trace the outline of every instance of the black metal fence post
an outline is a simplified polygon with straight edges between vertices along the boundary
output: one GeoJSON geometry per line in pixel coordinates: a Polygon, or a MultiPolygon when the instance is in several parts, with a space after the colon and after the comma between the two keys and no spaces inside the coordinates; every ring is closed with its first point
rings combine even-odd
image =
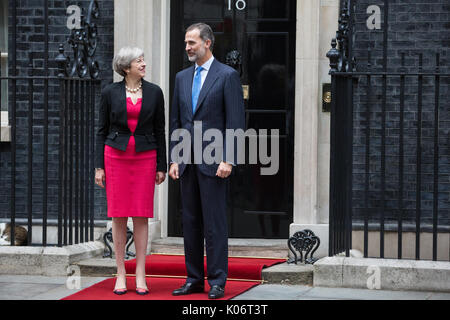
{"type": "Polygon", "coordinates": [[[49,135],[49,83],[48,75],[49,43],[49,19],[48,0],[44,0],[44,62],[43,66],[44,72],[44,100],[43,104],[44,114],[44,130],[43,135],[44,139],[43,148],[43,171],[44,175],[43,180],[43,203],[42,207],[43,213],[43,222],[42,245],[45,246],[47,245],[47,231],[48,209],[48,163],[49,143],[48,139],[49,135]]]}
{"type": "Polygon", "coordinates": [[[353,22],[351,14],[353,6],[351,1],[344,1],[341,5],[341,11],[339,19],[339,27],[335,37],[332,41],[332,49],[326,54],[330,61],[330,71],[332,86],[331,127],[331,150],[330,173],[330,215],[329,219],[330,229],[330,239],[329,252],[331,256],[345,251],[346,256],[350,256],[350,251],[352,239],[352,163],[353,109],[353,77],[341,73],[352,72],[354,63],[351,51],[353,22]]]}
{"type": "MultiPolygon", "coordinates": [[[[28,161],[28,165],[27,172],[28,170],[27,193],[27,200],[28,222],[28,243],[32,244],[33,218],[33,154],[33,91],[33,54],[31,51],[29,54],[29,64],[28,95],[28,138],[27,143],[28,161]]],[[[42,227],[45,228],[45,226],[42,227]]]]}
{"type": "Polygon", "coordinates": [[[423,55],[419,53],[419,63],[418,86],[418,94],[417,103],[418,107],[417,116],[417,138],[416,161],[416,260],[420,260],[420,239],[421,227],[422,193],[422,129],[423,125],[422,121],[423,111],[423,74],[422,76],[423,68],[423,55]]]}
{"type": "Polygon", "coordinates": [[[439,121],[440,109],[439,111],[440,99],[440,54],[436,52],[435,69],[436,74],[434,78],[435,94],[434,117],[434,157],[433,166],[434,164],[433,173],[434,177],[433,188],[433,231],[433,260],[437,262],[437,251],[438,241],[437,243],[438,228],[439,188],[439,154],[440,150],[439,145],[439,127],[440,129],[439,121]]]}
{"type": "MultiPolygon", "coordinates": [[[[93,82],[90,82],[91,97],[90,104],[90,134],[91,132],[90,139],[90,164],[89,169],[90,167],[89,173],[90,172],[89,176],[91,180],[95,173],[93,156],[94,154],[95,137],[94,133],[95,123],[95,105],[96,87],[93,82]]],[[[94,239],[94,184],[89,182],[90,190],[90,201],[89,205],[90,209],[90,222],[91,220],[90,227],[91,225],[90,232],[90,238],[92,242],[94,239]]]]}
{"type": "Polygon", "coordinates": [[[66,112],[67,90],[65,77],[67,76],[67,65],[68,61],[66,56],[64,54],[64,48],[62,44],[59,47],[59,55],[54,59],[58,65],[59,72],[58,73],[60,93],[59,110],[59,166],[58,170],[59,174],[58,189],[58,244],[59,248],[67,244],[67,236],[66,227],[67,229],[66,208],[65,203],[67,198],[66,187],[66,163],[65,159],[66,149],[66,112]],[[63,239],[63,219],[64,221],[64,242],[63,239]]]}
{"type": "Polygon", "coordinates": [[[404,123],[405,101],[405,54],[403,51],[401,54],[401,60],[400,91],[400,97],[399,136],[399,180],[398,209],[398,222],[397,226],[398,238],[398,259],[402,259],[403,233],[403,214],[404,206],[403,202],[404,184],[404,123]]]}
{"type": "Polygon", "coordinates": [[[11,228],[11,246],[15,246],[15,237],[16,215],[16,90],[17,82],[16,84],[17,68],[17,57],[16,53],[17,35],[16,20],[17,22],[17,0],[12,0],[12,17],[14,21],[12,31],[12,37],[13,39],[11,49],[12,55],[11,60],[12,64],[11,69],[11,75],[13,78],[11,82],[11,96],[12,96],[10,108],[11,114],[10,121],[11,119],[11,190],[10,188],[11,196],[10,202],[11,228]]]}
{"type": "MultiPolygon", "coordinates": [[[[329,234],[329,255],[332,256],[336,251],[336,241],[335,237],[336,233],[335,231],[336,227],[335,221],[333,217],[335,217],[336,199],[334,196],[335,192],[336,183],[334,177],[334,167],[336,151],[335,150],[336,143],[334,134],[331,135],[330,156],[330,203],[329,234]]],[[[330,62],[331,87],[331,114],[334,114],[336,111],[336,100],[333,98],[337,95],[336,88],[336,78],[334,74],[338,69],[339,52],[336,47],[337,43],[336,38],[333,38],[331,42],[332,49],[327,53],[327,57],[329,58],[330,62]]],[[[335,117],[331,117],[331,132],[335,132],[336,124],[335,117]]]]}

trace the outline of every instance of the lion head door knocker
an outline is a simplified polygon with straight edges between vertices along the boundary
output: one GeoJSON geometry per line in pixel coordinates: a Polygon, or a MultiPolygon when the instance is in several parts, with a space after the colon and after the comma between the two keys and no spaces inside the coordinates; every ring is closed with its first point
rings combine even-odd
{"type": "MultiPolygon", "coordinates": [[[[237,50],[231,50],[226,56],[226,58],[225,63],[234,69],[238,72],[240,77],[242,77],[242,72],[243,74],[242,67],[242,57],[239,51],[237,50]]],[[[249,100],[250,96],[250,88],[248,84],[246,85],[242,85],[243,92],[243,96],[244,100],[249,100]]]]}
{"type": "Polygon", "coordinates": [[[226,64],[238,71],[240,76],[242,76],[242,57],[239,51],[237,50],[231,50],[226,56],[226,64]]]}
{"type": "MultiPolygon", "coordinates": [[[[108,257],[113,258],[112,249],[111,245],[113,242],[112,228],[111,228],[103,235],[104,242],[108,250],[108,252],[107,252],[105,247],[105,252],[103,256],[103,258],[107,258],[108,257]]],[[[131,257],[135,257],[135,254],[129,251],[130,246],[132,245],[134,241],[133,233],[127,226],[127,234],[126,243],[127,243],[125,255],[125,259],[129,259],[131,257]]]]}
{"type": "Polygon", "coordinates": [[[293,253],[294,257],[288,260],[288,263],[295,263],[299,262],[307,264],[314,264],[318,259],[313,257],[313,255],[316,251],[320,245],[320,239],[310,230],[304,230],[297,232],[288,240],[288,244],[289,250],[293,253]],[[298,251],[300,256],[298,258],[296,251],[298,251]]]}

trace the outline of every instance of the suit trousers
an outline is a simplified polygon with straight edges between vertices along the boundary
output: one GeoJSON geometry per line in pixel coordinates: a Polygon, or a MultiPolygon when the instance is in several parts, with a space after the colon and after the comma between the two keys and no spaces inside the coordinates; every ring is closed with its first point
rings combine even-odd
{"type": "Polygon", "coordinates": [[[187,282],[202,284],[204,283],[204,242],[206,245],[207,267],[207,278],[210,286],[218,285],[225,287],[228,271],[228,235],[226,201],[227,197],[226,193],[227,189],[228,179],[207,176],[200,172],[195,164],[189,164],[186,168],[180,180],[182,208],[182,216],[184,240],[185,258],[187,273],[187,282]]]}

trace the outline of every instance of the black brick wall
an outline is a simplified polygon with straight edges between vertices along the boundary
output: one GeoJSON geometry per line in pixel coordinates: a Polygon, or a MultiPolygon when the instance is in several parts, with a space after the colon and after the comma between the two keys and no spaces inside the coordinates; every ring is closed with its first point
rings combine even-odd
{"type": "MultiPolygon", "coordinates": [[[[16,22],[17,34],[17,75],[22,76],[30,76],[29,59],[29,53],[33,52],[33,66],[32,71],[34,76],[43,76],[47,74],[44,68],[44,0],[19,0],[17,4],[17,18],[16,22]]],[[[17,120],[17,131],[16,218],[26,218],[28,210],[27,200],[28,174],[28,140],[28,81],[17,81],[17,102],[16,106],[17,120]]],[[[59,110],[59,83],[53,80],[49,82],[49,144],[48,219],[57,219],[58,209],[58,146],[59,110]]],[[[33,199],[32,203],[33,217],[38,219],[42,217],[43,160],[43,90],[43,81],[35,81],[33,99],[34,117],[33,140],[33,199]]],[[[73,59],[71,46],[66,41],[71,32],[66,26],[67,17],[66,9],[69,5],[76,4],[84,8],[86,13],[89,6],[90,0],[73,1],[49,0],[49,66],[48,75],[57,76],[57,65],[55,61],[60,43],[65,43],[65,54],[73,59]]],[[[100,14],[99,19],[95,20],[98,28],[98,46],[95,57],[100,65],[102,85],[112,82],[111,64],[114,47],[114,0],[99,0],[100,14]]],[[[0,218],[6,218],[10,216],[10,202],[11,164],[10,143],[1,143],[0,176],[0,206],[4,209],[0,211],[0,218]]],[[[106,220],[106,204],[104,192],[96,188],[95,195],[95,219],[106,220]]],[[[12,28],[14,24],[11,7],[13,2],[9,2],[9,50],[12,50],[12,28]]],[[[98,104],[100,87],[96,99],[98,104]]],[[[10,60],[10,73],[12,73],[10,60]]]]}
{"type": "MultiPolygon", "coordinates": [[[[401,70],[401,52],[405,53],[406,72],[418,72],[419,61],[418,54],[423,53],[423,68],[426,73],[435,71],[435,53],[440,53],[441,72],[449,74],[450,70],[450,2],[446,0],[389,0],[388,57],[388,72],[397,72],[401,70]]],[[[367,77],[361,77],[355,91],[354,99],[353,182],[353,214],[356,221],[360,221],[366,212],[365,203],[365,159],[367,124],[366,110],[370,107],[370,169],[369,210],[370,222],[378,222],[382,206],[381,183],[382,99],[383,100],[382,77],[372,77],[372,95],[367,98],[367,77]]],[[[387,223],[396,221],[399,211],[399,156],[400,134],[400,77],[389,77],[387,83],[386,128],[386,183],[385,202],[387,223]]],[[[376,0],[359,0],[356,5],[355,26],[355,53],[358,71],[368,71],[368,49],[372,54],[371,71],[383,71],[383,57],[384,1],[376,0]],[[366,12],[369,5],[378,5],[381,9],[381,30],[367,30],[366,21],[369,16],[366,12]]],[[[403,215],[410,222],[414,223],[416,214],[416,159],[418,127],[418,77],[407,77],[405,90],[404,143],[403,215]]],[[[423,82],[422,143],[421,190],[422,224],[432,223],[433,206],[434,138],[435,83],[434,77],[424,77],[423,82]]],[[[450,106],[448,98],[450,91],[450,78],[441,78],[440,92],[439,145],[439,180],[438,209],[439,225],[450,226],[450,106]]]]}

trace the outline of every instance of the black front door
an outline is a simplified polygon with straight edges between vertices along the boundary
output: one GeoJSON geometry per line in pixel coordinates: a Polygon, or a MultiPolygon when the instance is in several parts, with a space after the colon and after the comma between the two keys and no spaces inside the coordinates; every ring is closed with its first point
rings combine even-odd
{"type": "MultiPolygon", "coordinates": [[[[296,0],[185,0],[171,2],[171,84],[173,85],[176,73],[190,65],[184,50],[184,37],[186,28],[193,23],[202,22],[208,23],[215,33],[216,43],[213,51],[214,57],[225,64],[230,52],[238,51],[241,57],[241,66],[236,67],[241,74],[241,80],[245,89],[246,129],[255,129],[258,138],[268,137],[268,155],[274,159],[270,149],[271,129],[279,129],[279,169],[275,175],[262,175],[260,169],[271,165],[261,164],[259,155],[257,164],[239,165],[231,179],[228,195],[228,210],[229,236],[233,238],[275,238],[286,239],[289,235],[289,226],[292,222],[293,212],[294,121],[296,21],[296,0]],[[268,129],[266,133],[261,129],[268,129]]],[[[182,236],[181,209],[178,183],[171,181],[169,187],[169,236],[182,236]]]]}

